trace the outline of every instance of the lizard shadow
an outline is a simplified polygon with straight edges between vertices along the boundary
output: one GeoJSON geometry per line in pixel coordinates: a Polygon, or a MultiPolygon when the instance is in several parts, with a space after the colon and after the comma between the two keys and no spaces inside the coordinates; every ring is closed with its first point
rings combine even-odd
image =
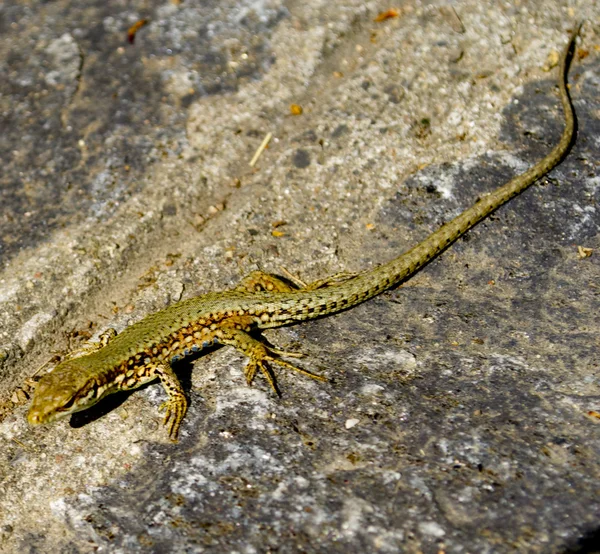
{"type": "MultiPolygon", "coordinates": [[[[119,394],[112,394],[106,397],[94,405],[80,412],[77,412],[71,415],[69,422],[70,427],[75,428],[80,428],[100,418],[121,406],[134,391],[124,391],[119,394]]],[[[148,384],[142,386],[141,388],[148,386],[148,384]]]]}
{"type": "Polygon", "coordinates": [[[600,549],[598,545],[600,545],[600,528],[593,528],[584,533],[575,543],[568,546],[565,550],[561,551],[561,554],[592,554],[600,552],[600,549]]]}

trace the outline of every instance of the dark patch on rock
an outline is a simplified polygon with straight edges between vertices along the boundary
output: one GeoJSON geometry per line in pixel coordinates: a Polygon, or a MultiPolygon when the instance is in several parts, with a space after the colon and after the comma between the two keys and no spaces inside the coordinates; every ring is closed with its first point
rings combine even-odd
{"type": "Polygon", "coordinates": [[[303,149],[297,149],[293,155],[292,162],[296,168],[305,168],[309,166],[311,162],[310,156],[309,152],[303,149]]]}

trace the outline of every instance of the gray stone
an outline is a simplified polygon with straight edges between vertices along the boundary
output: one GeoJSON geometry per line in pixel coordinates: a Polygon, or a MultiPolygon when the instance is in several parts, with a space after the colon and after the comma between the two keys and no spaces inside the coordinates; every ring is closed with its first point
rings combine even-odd
{"type": "Polygon", "coordinates": [[[383,4],[358,2],[250,2],[80,3],[64,0],[33,5],[10,0],[0,5],[0,196],[0,548],[4,552],[592,552],[598,537],[600,470],[598,268],[600,237],[598,158],[600,71],[597,2],[532,2],[510,6],[466,0],[453,3],[453,13],[439,3],[419,2],[399,7],[399,17],[373,22],[383,4]],[[232,286],[256,267],[278,273],[282,265],[308,282],[342,271],[361,271],[399,255],[489,191],[541,158],[558,139],[563,126],[552,65],[577,17],[587,19],[569,79],[579,119],[578,139],[567,159],[540,182],[486,220],[401,287],[342,314],[264,334],[273,345],[307,354],[300,364],[331,379],[327,385],[278,371],[282,399],[274,398],[262,379],[246,387],[241,356],[227,347],[176,366],[191,402],[178,445],[169,443],[156,410],[165,397],[160,384],[110,397],[94,408],[51,426],[30,428],[25,421],[30,376],[57,353],[65,353],[111,326],[118,330],[180,298],[232,286]],[[274,136],[253,169],[247,164],[268,132],[274,136]],[[141,18],[149,19],[129,44],[126,31],[141,18]],[[302,105],[303,115],[290,116],[290,104],[302,105]],[[578,246],[593,249],[591,257],[579,257],[578,246]],[[311,163],[297,164],[297,151],[311,163]]]}

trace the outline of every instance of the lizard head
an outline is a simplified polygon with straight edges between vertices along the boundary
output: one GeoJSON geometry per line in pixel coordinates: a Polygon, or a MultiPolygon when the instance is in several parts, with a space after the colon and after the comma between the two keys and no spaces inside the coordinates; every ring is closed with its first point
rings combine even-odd
{"type": "Polygon", "coordinates": [[[77,358],[60,363],[51,373],[42,376],[35,389],[33,401],[28,414],[28,422],[33,425],[52,422],[62,417],[87,408],[96,403],[102,396],[96,381],[86,370],[84,365],[77,358]]]}

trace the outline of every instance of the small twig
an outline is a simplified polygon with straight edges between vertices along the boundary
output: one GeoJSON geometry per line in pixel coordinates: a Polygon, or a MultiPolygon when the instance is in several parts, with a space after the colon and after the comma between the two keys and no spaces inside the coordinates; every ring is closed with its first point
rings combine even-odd
{"type": "Polygon", "coordinates": [[[265,137],[261,144],[256,151],[252,159],[249,163],[250,167],[254,167],[254,166],[258,160],[263,151],[267,146],[272,137],[272,133],[270,131],[265,137]]]}
{"type": "Polygon", "coordinates": [[[13,437],[11,437],[11,440],[15,443],[22,448],[27,451],[31,451],[32,450],[23,443],[17,439],[13,437]]]}
{"type": "Polygon", "coordinates": [[[39,373],[40,373],[42,369],[43,369],[51,363],[51,360],[47,360],[37,368],[34,372],[29,378],[33,378],[34,377],[39,373]]]}

